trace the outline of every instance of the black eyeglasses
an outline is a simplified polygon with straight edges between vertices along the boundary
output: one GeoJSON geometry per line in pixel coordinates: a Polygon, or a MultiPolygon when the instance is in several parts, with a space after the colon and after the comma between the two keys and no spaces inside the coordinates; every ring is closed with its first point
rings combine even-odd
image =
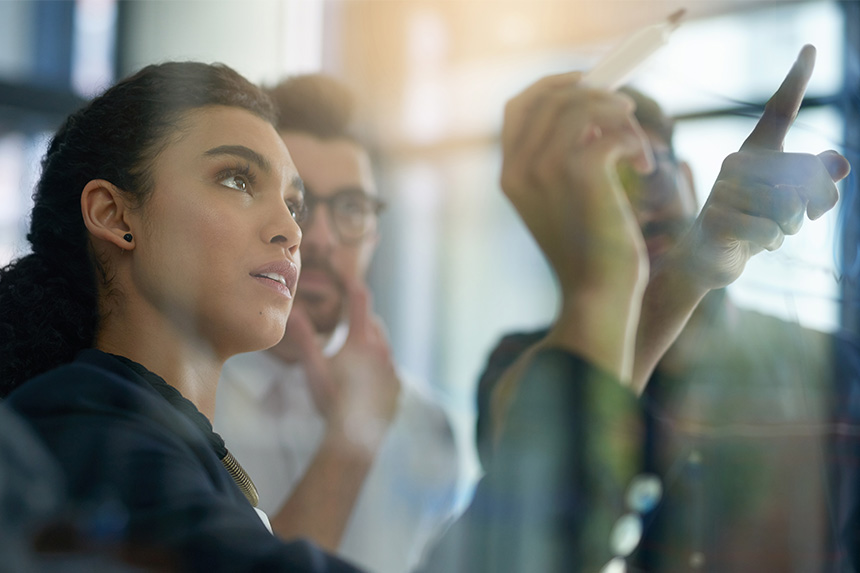
{"type": "Polygon", "coordinates": [[[357,243],[367,235],[374,228],[378,215],[386,206],[383,201],[357,188],[344,189],[328,197],[319,197],[306,187],[304,191],[304,203],[302,211],[297,219],[302,227],[307,228],[312,220],[314,210],[318,204],[326,204],[329,215],[329,219],[339,238],[342,243],[357,243]]]}

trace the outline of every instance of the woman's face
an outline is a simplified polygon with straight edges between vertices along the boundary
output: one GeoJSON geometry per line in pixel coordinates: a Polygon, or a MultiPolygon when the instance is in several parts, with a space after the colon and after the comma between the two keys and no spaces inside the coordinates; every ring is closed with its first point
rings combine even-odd
{"type": "Polygon", "coordinates": [[[300,265],[299,245],[302,234],[293,216],[302,202],[302,182],[281,138],[269,123],[246,110],[223,106],[212,106],[187,113],[179,130],[152,163],[154,189],[143,207],[130,213],[135,246],[131,254],[131,288],[135,303],[144,305],[144,315],[163,321],[182,336],[190,336],[207,345],[222,359],[237,353],[271,347],[281,339],[292,304],[300,265]]]}

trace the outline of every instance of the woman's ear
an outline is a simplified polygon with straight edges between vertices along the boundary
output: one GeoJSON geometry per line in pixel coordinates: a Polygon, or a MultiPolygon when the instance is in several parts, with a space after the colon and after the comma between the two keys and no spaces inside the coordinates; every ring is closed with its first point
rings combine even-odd
{"type": "Polygon", "coordinates": [[[120,191],[116,186],[105,180],[97,179],[89,182],[85,185],[81,195],[81,207],[83,219],[88,230],[96,238],[116,246],[123,250],[130,250],[134,248],[134,238],[127,220],[128,209],[120,191]]]}

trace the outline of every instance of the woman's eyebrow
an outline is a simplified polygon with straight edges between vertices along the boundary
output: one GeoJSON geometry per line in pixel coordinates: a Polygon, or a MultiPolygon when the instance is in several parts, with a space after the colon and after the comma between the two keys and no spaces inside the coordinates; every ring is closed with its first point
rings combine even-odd
{"type": "Polygon", "coordinates": [[[247,147],[240,145],[223,145],[208,150],[203,154],[207,156],[229,155],[241,157],[257,165],[261,170],[267,174],[271,173],[271,164],[267,159],[255,151],[247,147]]]}

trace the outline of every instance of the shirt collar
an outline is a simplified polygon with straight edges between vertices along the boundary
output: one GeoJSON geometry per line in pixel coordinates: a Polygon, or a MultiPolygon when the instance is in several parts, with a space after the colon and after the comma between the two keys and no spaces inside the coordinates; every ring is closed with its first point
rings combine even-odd
{"type": "MultiPolygon", "coordinates": [[[[269,389],[272,381],[276,378],[288,383],[294,380],[304,384],[304,369],[300,362],[291,364],[281,360],[266,350],[234,355],[223,366],[222,376],[230,378],[233,383],[240,386],[257,401],[261,401],[269,389]]],[[[334,356],[343,346],[347,338],[349,330],[348,322],[344,320],[339,323],[323,346],[323,356],[328,357],[334,356]]]]}
{"type": "Polygon", "coordinates": [[[267,351],[257,351],[237,355],[227,360],[223,368],[222,377],[229,377],[231,382],[240,387],[258,401],[262,400],[270,387],[272,380],[277,378],[287,382],[303,375],[303,369],[299,363],[289,364],[282,361],[267,351]]]}

